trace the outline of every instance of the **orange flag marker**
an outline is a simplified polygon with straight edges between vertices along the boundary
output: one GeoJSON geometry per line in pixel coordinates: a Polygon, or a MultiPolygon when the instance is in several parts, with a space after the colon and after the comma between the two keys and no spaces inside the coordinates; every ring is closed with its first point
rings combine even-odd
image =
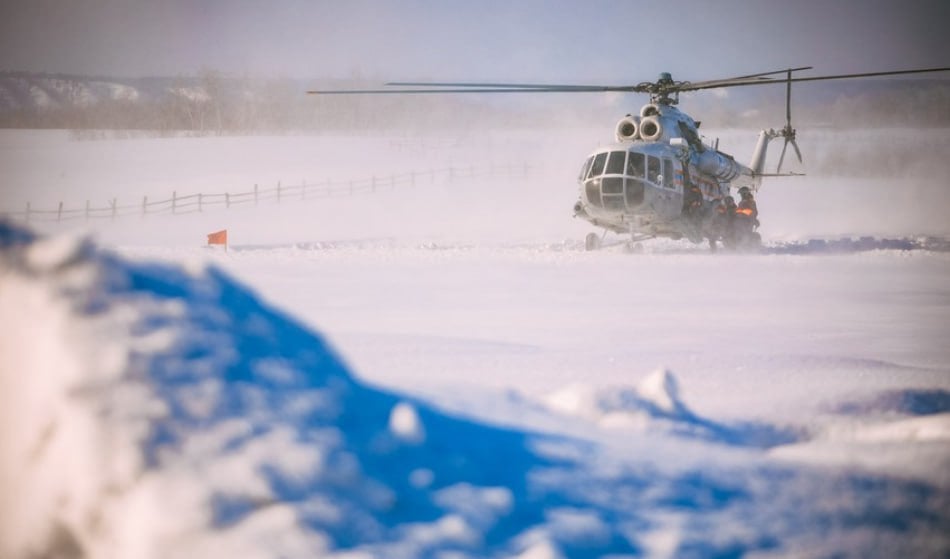
{"type": "Polygon", "coordinates": [[[228,244],[227,237],[227,229],[219,231],[207,235],[208,241],[208,245],[223,245],[226,249],[228,244]]]}

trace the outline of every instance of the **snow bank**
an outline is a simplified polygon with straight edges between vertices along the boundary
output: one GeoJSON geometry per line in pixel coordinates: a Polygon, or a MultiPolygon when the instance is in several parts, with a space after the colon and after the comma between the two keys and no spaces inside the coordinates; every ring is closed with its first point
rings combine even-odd
{"type": "Polygon", "coordinates": [[[892,475],[920,479],[950,490],[950,413],[938,413],[917,417],[835,424],[809,440],[776,447],[770,451],[770,455],[778,459],[888,473],[892,475]]]}
{"type": "Polygon", "coordinates": [[[791,443],[800,436],[794,430],[747,422],[729,425],[698,416],[682,400],[679,393],[679,383],[671,370],[659,369],[645,377],[636,387],[612,386],[597,388],[586,385],[574,384],[551,394],[544,399],[544,404],[552,411],[581,419],[603,428],[656,433],[660,432],[735,446],[768,447],[791,443]]]}
{"type": "Polygon", "coordinates": [[[650,436],[678,441],[697,454],[710,445],[722,447],[700,467],[678,463],[675,454],[639,457],[653,447],[639,444],[619,456],[592,442],[566,436],[495,427],[445,414],[426,402],[369,386],[355,378],[324,339],[261,302],[254,293],[213,267],[127,262],[76,238],[38,239],[26,232],[0,224],[0,407],[2,431],[0,454],[0,556],[16,559],[40,556],[89,557],[574,557],[771,555],[938,556],[948,549],[948,491],[895,479],[785,465],[732,448],[737,430],[698,417],[681,402],[673,375],[662,370],[634,389],[560,395],[554,406],[596,420],[618,413],[636,415],[673,427],[646,430],[650,436]],[[734,451],[742,460],[719,460],[734,451]]]}
{"type": "Polygon", "coordinates": [[[571,386],[550,395],[546,400],[552,409],[608,425],[629,423],[635,425],[642,423],[635,418],[646,420],[653,418],[663,418],[689,421],[695,417],[680,399],[677,380],[671,371],[661,369],[649,375],[635,388],[622,388],[597,390],[581,385],[571,386]]]}

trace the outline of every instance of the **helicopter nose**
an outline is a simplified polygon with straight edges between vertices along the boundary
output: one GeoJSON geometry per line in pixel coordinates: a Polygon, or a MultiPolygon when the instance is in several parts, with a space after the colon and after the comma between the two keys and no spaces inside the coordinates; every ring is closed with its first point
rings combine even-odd
{"type": "Polygon", "coordinates": [[[627,211],[635,209],[643,204],[645,187],[644,182],[640,179],[616,177],[597,177],[586,181],[584,191],[586,200],[589,205],[596,208],[611,211],[627,211]]]}

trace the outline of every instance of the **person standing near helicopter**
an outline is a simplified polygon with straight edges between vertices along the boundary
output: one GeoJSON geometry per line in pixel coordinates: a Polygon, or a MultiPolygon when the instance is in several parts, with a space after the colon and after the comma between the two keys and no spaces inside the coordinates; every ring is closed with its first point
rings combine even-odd
{"type": "Polygon", "coordinates": [[[716,251],[716,241],[721,240],[724,246],[728,248],[734,248],[734,222],[736,214],[736,204],[732,196],[726,195],[715,204],[711,225],[710,246],[712,250],[716,251]]]}
{"type": "Polygon", "coordinates": [[[749,241],[757,244],[758,236],[754,230],[759,226],[757,205],[753,195],[751,189],[747,187],[741,187],[738,192],[742,198],[736,207],[733,225],[733,230],[736,242],[740,244],[749,241]]]}
{"type": "Polygon", "coordinates": [[[688,229],[687,234],[688,238],[702,240],[702,223],[704,215],[704,200],[702,192],[698,186],[687,180],[684,186],[684,192],[682,213],[686,219],[688,229]]]}
{"type": "Polygon", "coordinates": [[[759,223],[757,218],[758,214],[757,206],[750,188],[748,187],[741,187],[738,192],[740,194],[741,200],[737,206],[736,213],[750,218],[753,225],[757,227],[759,223]]]}

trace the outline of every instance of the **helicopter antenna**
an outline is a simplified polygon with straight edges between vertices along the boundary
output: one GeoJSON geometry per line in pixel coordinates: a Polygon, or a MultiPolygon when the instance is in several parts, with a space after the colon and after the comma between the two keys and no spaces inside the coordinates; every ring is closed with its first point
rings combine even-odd
{"type": "Polygon", "coordinates": [[[801,153],[796,141],[796,131],[791,124],[791,97],[792,69],[787,70],[786,91],[786,123],[780,134],[784,138],[784,142],[777,168],[777,173],[781,173],[782,166],[788,145],[791,144],[795,152],[800,163],[803,162],[801,153]]]}

